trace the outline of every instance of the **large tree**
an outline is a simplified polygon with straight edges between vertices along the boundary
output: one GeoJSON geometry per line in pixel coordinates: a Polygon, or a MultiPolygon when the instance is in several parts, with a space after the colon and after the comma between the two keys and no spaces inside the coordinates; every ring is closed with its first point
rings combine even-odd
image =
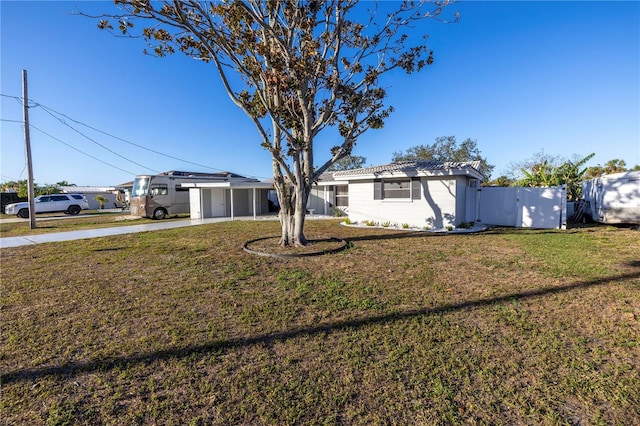
{"type": "Polygon", "coordinates": [[[392,162],[408,161],[413,160],[429,160],[447,162],[456,162],[481,161],[482,172],[487,179],[489,179],[494,168],[494,165],[489,164],[484,156],[483,158],[477,145],[477,141],[468,138],[461,143],[458,143],[455,136],[442,136],[435,139],[434,143],[430,145],[421,145],[410,147],[405,152],[397,151],[393,153],[392,162]]]}
{"type": "Polygon", "coordinates": [[[213,64],[231,100],[248,115],[258,130],[261,145],[271,153],[275,187],[280,205],[281,245],[305,245],[306,241],[303,230],[307,200],[313,182],[334,163],[349,155],[358,138],[369,129],[380,129],[393,108],[385,105],[386,92],[380,81],[380,76],[396,69],[410,74],[433,62],[433,55],[426,43],[426,35],[415,36],[418,31],[414,26],[411,38],[403,32],[417,22],[429,18],[439,19],[449,0],[359,4],[354,0],[306,1],[298,0],[225,0],[212,2],[184,1],[114,0],[121,13],[100,16],[99,28],[117,31],[109,20],[117,20],[118,30],[126,36],[142,36],[150,47],[149,52],[161,57],[179,51],[190,57],[213,64]],[[319,167],[314,167],[314,141],[319,132],[336,126],[336,143],[319,167]],[[148,25],[133,28],[136,20],[146,21],[148,25]],[[386,9],[379,14],[378,7],[386,9]]]}

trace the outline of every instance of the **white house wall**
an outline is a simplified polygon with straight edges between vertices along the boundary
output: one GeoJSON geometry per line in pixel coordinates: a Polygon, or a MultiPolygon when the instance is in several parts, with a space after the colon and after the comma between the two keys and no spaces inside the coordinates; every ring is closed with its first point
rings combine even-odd
{"type": "Polygon", "coordinates": [[[307,209],[312,210],[317,214],[327,214],[330,210],[328,194],[328,186],[316,186],[311,189],[307,205],[307,209]]]}
{"type": "MultiPolygon", "coordinates": [[[[349,182],[349,219],[356,222],[371,221],[382,223],[388,222],[399,225],[406,224],[417,227],[444,228],[450,225],[454,226],[462,222],[465,218],[455,218],[458,211],[456,204],[456,193],[458,184],[455,178],[447,179],[422,177],[420,184],[421,191],[420,199],[410,200],[374,200],[374,180],[349,182]]],[[[462,201],[463,207],[460,211],[464,212],[464,201],[462,201]]]]}
{"type": "Polygon", "coordinates": [[[456,192],[455,190],[456,198],[460,201],[455,204],[455,218],[459,218],[459,221],[455,221],[457,225],[462,221],[466,221],[467,217],[466,200],[467,202],[468,179],[462,176],[456,176],[455,180],[456,192]]]}
{"type": "Polygon", "coordinates": [[[116,199],[116,195],[110,192],[103,192],[99,193],[83,193],[87,200],[89,205],[89,209],[93,210],[94,209],[100,209],[100,203],[94,198],[97,196],[101,196],[106,197],[108,201],[104,205],[105,209],[111,209],[117,207],[116,199]]]}

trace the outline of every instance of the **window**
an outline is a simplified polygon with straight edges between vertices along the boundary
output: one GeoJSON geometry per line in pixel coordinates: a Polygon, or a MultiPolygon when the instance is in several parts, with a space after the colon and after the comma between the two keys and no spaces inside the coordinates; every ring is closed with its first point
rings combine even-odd
{"type": "Polygon", "coordinates": [[[149,183],[150,179],[147,177],[145,178],[136,178],[134,181],[133,187],[131,195],[134,197],[146,196],[149,187],[149,183]]]}
{"type": "Polygon", "coordinates": [[[335,197],[336,207],[348,207],[348,185],[339,185],[335,186],[335,197]]]}
{"type": "Polygon", "coordinates": [[[178,192],[188,192],[189,190],[189,188],[187,187],[182,187],[182,185],[180,184],[176,184],[175,187],[175,191],[178,192]]]}
{"type": "Polygon", "coordinates": [[[384,199],[397,200],[415,200],[420,199],[422,187],[419,177],[412,179],[399,179],[374,181],[374,199],[380,200],[384,199]]]}
{"type": "Polygon", "coordinates": [[[409,180],[403,180],[401,181],[383,181],[382,189],[382,193],[383,199],[393,198],[396,199],[409,199],[411,194],[411,188],[409,180]]]}
{"type": "Polygon", "coordinates": [[[78,200],[82,200],[83,196],[78,194],[72,194],[71,197],[78,200]]]}
{"type": "Polygon", "coordinates": [[[65,195],[55,195],[51,196],[52,201],[68,201],[68,197],[65,195]]]}
{"type": "Polygon", "coordinates": [[[152,196],[165,195],[169,194],[168,193],[168,185],[166,184],[152,184],[151,187],[151,192],[152,196]]]}
{"type": "Polygon", "coordinates": [[[50,202],[50,196],[42,196],[35,201],[41,203],[47,202],[50,202]]]}

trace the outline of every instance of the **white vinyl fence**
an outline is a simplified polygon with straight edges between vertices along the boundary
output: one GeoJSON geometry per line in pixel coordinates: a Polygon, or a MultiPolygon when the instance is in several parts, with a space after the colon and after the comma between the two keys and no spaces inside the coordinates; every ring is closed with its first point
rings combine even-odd
{"type": "Polygon", "coordinates": [[[566,193],[566,187],[533,188],[517,187],[484,187],[480,189],[478,218],[481,223],[491,225],[555,229],[561,228],[566,229],[567,212],[566,193]]]}

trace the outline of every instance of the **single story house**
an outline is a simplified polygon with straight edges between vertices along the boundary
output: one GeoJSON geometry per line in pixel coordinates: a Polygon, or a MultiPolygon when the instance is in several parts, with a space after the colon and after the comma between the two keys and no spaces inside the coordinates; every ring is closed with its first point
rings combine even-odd
{"type": "Polygon", "coordinates": [[[439,229],[458,226],[464,222],[475,222],[478,218],[479,200],[478,189],[484,179],[479,161],[463,162],[444,162],[417,160],[335,172],[332,177],[338,183],[343,182],[348,185],[348,214],[351,221],[360,222],[369,221],[424,228],[439,229]]]}

